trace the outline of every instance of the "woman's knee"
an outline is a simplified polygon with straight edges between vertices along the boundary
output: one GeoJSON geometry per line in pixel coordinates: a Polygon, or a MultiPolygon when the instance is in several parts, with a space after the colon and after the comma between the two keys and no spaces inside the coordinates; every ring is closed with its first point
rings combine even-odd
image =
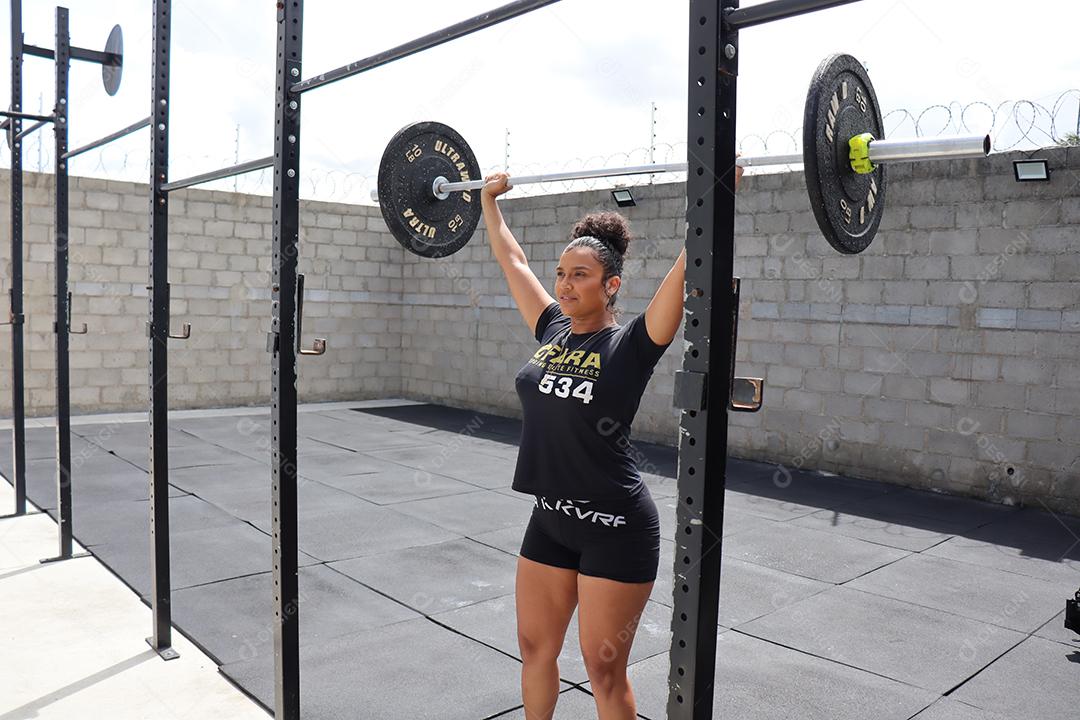
{"type": "Polygon", "coordinates": [[[595,691],[602,693],[618,687],[626,681],[627,656],[612,645],[607,643],[602,643],[596,648],[583,649],[583,659],[590,682],[595,691]]]}
{"type": "Polygon", "coordinates": [[[563,635],[556,636],[551,632],[524,631],[519,628],[518,634],[518,643],[522,661],[526,663],[539,663],[554,662],[561,652],[563,641],[563,635]]]}

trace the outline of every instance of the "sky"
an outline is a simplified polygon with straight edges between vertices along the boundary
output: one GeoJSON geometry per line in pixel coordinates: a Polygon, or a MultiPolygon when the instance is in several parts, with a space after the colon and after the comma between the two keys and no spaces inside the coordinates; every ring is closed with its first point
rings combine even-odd
{"type": "MultiPolygon", "coordinates": [[[[301,144],[304,197],[356,200],[376,172],[382,151],[397,129],[419,120],[439,120],[463,133],[486,170],[503,165],[508,130],[511,173],[548,172],[571,167],[603,167],[645,162],[654,132],[656,162],[685,160],[688,2],[633,0],[567,0],[390,65],[304,94],[301,144]]],[[[864,0],[852,4],[745,30],[741,33],[737,128],[744,154],[794,152],[809,79],[821,59],[834,52],[849,52],[867,65],[884,112],[902,108],[921,116],[922,134],[938,134],[950,124],[947,107],[970,106],[964,117],[972,133],[990,131],[992,106],[1024,99],[1050,107],[1058,100],[1057,132],[1076,131],[1080,113],[1080,5],[1073,0],[1026,0],[1021,4],[959,0],[864,0]]],[[[170,179],[175,179],[272,153],[276,21],[273,3],[250,0],[174,0],[172,42],[170,179]]],[[[101,50],[113,23],[124,28],[125,57],[122,86],[114,98],[103,93],[99,66],[75,61],[71,70],[70,147],[77,147],[149,114],[151,9],[150,0],[69,0],[72,44],[101,50]]],[[[316,75],[495,7],[503,0],[410,1],[397,3],[309,0],[305,4],[303,78],[316,75]]],[[[71,173],[139,180],[145,177],[150,138],[145,130],[72,162],[71,173]]],[[[47,60],[26,58],[23,109],[48,112],[53,102],[53,68],[47,60]]],[[[24,33],[27,43],[53,47],[55,2],[24,0],[24,33]]],[[[36,168],[40,143],[43,163],[50,166],[51,131],[25,144],[25,167],[36,168]]],[[[911,118],[897,112],[885,120],[891,137],[915,135],[911,118]]],[[[1049,118],[1022,104],[1017,110],[1020,124],[1049,130],[1049,118]]],[[[269,192],[269,171],[236,181],[237,189],[269,192]]],[[[1015,123],[998,122],[1000,148],[1016,141],[1015,123]]],[[[10,57],[8,12],[1,12],[3,57],[10,57]]],[[[1053,144],[1035,130],[1035,144],[1053,144]]],[[[5,75],[0,98],[10,93],[5,75]]],[[[0,165],[11,160],[3,147],[0,165]]],[[[232,179],[214,187],[234,188],[232,179]]]]}

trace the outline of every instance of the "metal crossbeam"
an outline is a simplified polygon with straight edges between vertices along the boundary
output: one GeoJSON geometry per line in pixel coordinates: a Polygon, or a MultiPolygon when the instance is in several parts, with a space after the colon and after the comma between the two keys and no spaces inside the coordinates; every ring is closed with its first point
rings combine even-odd
{"type": "Polygon", "coordinates": [[[302,93],[375,68],[451,41],[477,31],[523,15],[546,6],[554,4],[560,0],[518,0],[488,12],[473,17],[377,54],[293,84],[289,89],[289,93],[302,93]]]}
{"type": "Polygon", "coordinates": [[[0,110],[0,117],[39,121],[46,122],[54,122],[56,117],[36,114],[25,113],[16,111],[4,111],[0,110]]]}
{"type": "Polygon", "coordinates": [[[272,167],[275,159],[272,156],[246,162],[162,185],[161,190],[167,192],[234,176],[262,169],[272,167]]]}
{"type": "Polygon", "coordinates": [[[151,118],[147,117],[120,130],[73,150],[68,151],[63,157],[66,159],[71,158],[97,148],[128,135],[141,129],[149,126],[151,122],[151,118]]]}
{"type": "Polygon", "coordinates": [[[861,0],[774,0],[740,9],[733,9],[725,14],[724,23],[730,29],[735,31],[753,26],[812,12],[853,3],[861,0]]]}

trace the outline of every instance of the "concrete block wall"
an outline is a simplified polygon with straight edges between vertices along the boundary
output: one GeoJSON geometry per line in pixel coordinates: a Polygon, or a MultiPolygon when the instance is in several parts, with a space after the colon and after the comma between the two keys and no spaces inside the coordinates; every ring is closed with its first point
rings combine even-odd
{"type": "MultiPolygon", "coordinates": [[[[981,161],[952,161],[891,168],[887,207],[879,236],[863,255],[843,256],[830,249],[815,226],[801,172],[748,177],[738,198],[736,271],[743,279],[737,371],[767,379],[763,412],[731,415],[730,442],[734,455],[781,463],[789,470],[813,468],[1009,502],[1021,502],[1080,512],[1080,148],[1044,150],[1054,169],[1052,183],[1019,185],[1012,178],[1012,153],[981,161]]],[[[406,253],[389,235],[377,208],[304,203],[300,270],[307,274],[305,344],[322,335],[330,341],[326,356],[301,359],[299,391],[303,401],[399,396],[520,417],[513,377],[536,346],[512,302],[483,230],[458,255],[432,262],[406,253]]],[[[174,328],[191,321],[193,338],[170,345],[170,394],[173,407],[207,407],[268,402],[270,361],[264,349],[269,320],[270,199],[190,189],[173,197],[170,222],[174,328]]],[[[72,400],[76,413],[145,409],[147,249],[146,186],[78,178],[71,190],[73,322],[88,322],[90,334],[72,338],[72,400]]],[[[53,412],[52,178],[26,175],[27,401],[32,415],[53,412]]],[[[643,310],[683,244],[685,200],[681,182],[635,187],[636,207],[625,210],[637,235],[625,266],[621,323],[643,310]]],[[[571,225],[587,211],[613,208],[607,190],[504,200],[502,209],[542,282],[549,287],[571,225]]],[[[675,444],[679,414],[671,405],[674,374],[683,361],[679,337],[658,365],[633,427],[635,437],[675,444]]],[[[0,331],[0,414],[10,414],[10,341],[0,331]]],[[[8,289],[8,223],[0,224],[0,288],[8,289]]],[[[0,216],[9,217],[6,177],[0,181],[0,216]]]]}
{"type": "MultiPolygon", "coordinates": [[[[170,261],[171,309],[174,333],[186,322],[192,324],[191,339],[170,341],[169,406],[179,408],[268,404],[270,392],[269,356],[265,349],[270,314],[269,297],[271,198],[193,189],[174,194],[170,200],[170,261]]],[[[377,208],[305,202],[300,269],[306,275],[305,346],[316,336],[327,338],[329,348],[323,357],[301,358],[300,394],[309,400],[399,395],[400,315],[402,248],[387,232],[377,208]]],[[[71,336],[71,400],[73,413],[146,409],[148,393],[146,320],[149,247],[147,186],[86,178],[72,178],[70,185],[70,276],[73,326],[86,322],[88,334],[71,336]]],[[[24,180],[24,269],[27,409],[30,414],[45,415],[55,412],[54,296],[54,176],[26,173],[24,180]]],[[[6,173],[0,180],[0,285],[6,314],[10,284],[10,178],[6,173]]],[[[11,415],[10,335],[0,331],[0,415],[11,415]]]]}
{"type": "Polygon", "coordinates": [[[761,177],[739,204],[749,217],[739,238],[736,271],[745,278],[738,358],[741,373],[767,378],[766,405],[761,414],[732,416],[731,441],[741,455],[998,500],[1080,511],[1080,148],[1040,151],[1054,169],[1051,183],[1020,184],[1013,179],[1012,154],[981,161],[956,161],[891,167],[889,194],[881,230],[871,247],[859,256],[838,256],[816,231],[799,174],[761,177]]]}

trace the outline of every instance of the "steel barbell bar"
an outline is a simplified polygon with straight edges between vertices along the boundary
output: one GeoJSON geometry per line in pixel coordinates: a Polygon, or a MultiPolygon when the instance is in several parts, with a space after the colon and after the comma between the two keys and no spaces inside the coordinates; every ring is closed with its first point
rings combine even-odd
{"type": "MultiPolygon", "coordinates": [[[[991,147],[990,135],[969,136],[918,138],[869,141],[869,159],[872,164],[974,158],[980,158],[988,155],[991,147]]],[[[580,179],[590,179],[645,174],[658,174],[670,172],[685,172],[689,165],[685,163],[655,164],[591,170],[570,171],[509,178],[509,186],[580,179]]],[[[803,153],[793,154],[738,157],[736,164],[742,167],[754,167],[800,164],[804,161],[803,153]]],[[[483,179],[470,181],[450,182],[445,177],[437,177],[432,184],[432,192],[436,198],[445,199],[449,193],[482,188],[485,183],[483,179]]]]}
{"type": "MultiPolygon", "coordinates": [[[[872,140],[868,143],[869,159],[872,164],[910,162],[952,159],[979,158],[988,156],[991,146],[990,135],[872,140]]],[[[574,180],[684,172],[688,169],[688,163],[652,164],[548,173],[509,178],[508,187],[521,185],[574,180]]],[[[758,167],[803,164],[804,158],[802,153],[738,157],[736,164],[742,167],[758,167]]],[[[450,193],[479,189],[486,183],[483,179],[453,182],[440,175],[432,181],[432,195],[438,199],[446,199],[450,193]]],[[[372,201],[378,201],[377,191],[373,190],[371,194],[372,201]]]]}

